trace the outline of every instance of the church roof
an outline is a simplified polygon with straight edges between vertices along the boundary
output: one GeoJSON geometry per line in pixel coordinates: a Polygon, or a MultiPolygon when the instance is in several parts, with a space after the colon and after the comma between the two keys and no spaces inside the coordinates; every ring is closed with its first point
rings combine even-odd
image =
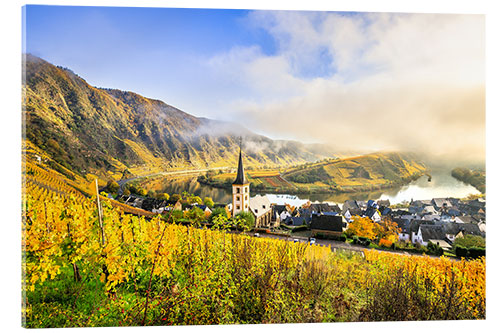
{"type": "Polygon", "coordinates": [[[248,183],[245,177],[242,160],[242,156],[241,147],[240,150],[239,159],[237,175],[235,181],[232,183],[236,185],[241,185],[248,184],[248,183]]]}

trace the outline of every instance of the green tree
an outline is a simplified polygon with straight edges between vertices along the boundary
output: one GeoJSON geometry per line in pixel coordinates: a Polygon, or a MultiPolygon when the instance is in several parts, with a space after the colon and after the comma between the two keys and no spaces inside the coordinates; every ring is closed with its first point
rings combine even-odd
{"type": "Polygon", "coordinates": [[[180,200],[181,200],[181,195],[177,194],[172,194],[171,199],[171,200],[176,202],[180,200]]]}
{"type": "Polygon", "coordinates": [[[255,219],[254,215],[250,212],[241,212],[235,217],[238,217],[244,220],[243,225],[247,227],[249,231],[255,227],[255,219]]]}
{"type": "Polygon", "coordinates": [[[465,235],[465,236],[460,238],[456,238],[453,245],[456,247],[456,246],[460,246],[466,248],[476,247],[485,248],[486,244],[485,245],[485,240],[483,237],[479,236],[469,235],[465,235]]]}
{"type": "Polygon", "coordinates": [[[220,215],[224,217],[226,219],[228,219],[227,212],[225,208],[221,207],[217,207],[213,209],[211,214],[209,218],[209,221],[212,222],[214,218],[220,215]]]}
{"type": "Polygon", "coordinates": [[[213,208],[214,204],[213,199],[210,197],[205,197],[203,201],[204,205],[205,205],[211,209],[213,208]]]}
{"type": "Polygon", "coordinates": [[[132,193],[131,192],[128,188],[125,188],[123,192],[123,195],[128,196],[132,193]]]}
{"type": "Polygon", "coordinates": [[[193,224],[197,224],[205,219],[205,215],[203,211],[199,207],[195,207],[191,209],[186,213],[186,218],[190,220],[193,224]]]}

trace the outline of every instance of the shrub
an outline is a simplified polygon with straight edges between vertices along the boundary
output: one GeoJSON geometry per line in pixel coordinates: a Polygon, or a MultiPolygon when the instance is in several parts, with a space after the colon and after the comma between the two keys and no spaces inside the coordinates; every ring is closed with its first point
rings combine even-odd
{"type": "Polygon", "coordinates": [[[359,244],[365,246],[369,246],[371,244],[371,240],[369,238],[365,237],[359,237],[358,240],[359,244]]]}
{"type": "Polygon", "coordinates": [[[483,237],[479,236],[470,235],[466,235],[463,237],[455,239],[454,246],[458,245],[467,248],[476,247],[485,248],[485,240],[483,237]]]}
{"type": "Polygon", "coordinates": [[[476,247],[472,247],[468,249],[468,257],[475,259],[486,255],[485,250],[485,248],[476,247]]]}
{"type": "Polygon", "coordinates": [[[393,242],[390,241],[384,238],[383,238],[379,240],[379,244],[378,244],[379,246],[388,248],[392,248],[393,242]]]}
{"type": "Polygon", "coordinates": [[[464,247],[459,245],[456,245],[455,248],[455,255],[460,258],[467,257],[468,252],[467,248],[464,247]]]}

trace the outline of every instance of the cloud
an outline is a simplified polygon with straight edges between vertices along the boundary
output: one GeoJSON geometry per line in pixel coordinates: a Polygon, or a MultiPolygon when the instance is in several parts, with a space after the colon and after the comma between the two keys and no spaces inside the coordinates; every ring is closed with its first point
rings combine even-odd
{"type": "Polygon", "coordinates": [[[275,54],[265,55],[258,46],[239,47],[210,59],[211,70],[231,80],[231,85],[243,87],[246,93],[228,98],[225,104],[233,118],[249,128],[276,138],[292,136],[300,140],[317,141],[348,150],[376,150],[395,149],[419,151],[441,156],[481,159],[485,157],[484,16],[478,15],[411,14],[358,14],[299,12],[256,11],[251,13],[248,19],[252,26],[267,31],[278,44],[275,54]]]}

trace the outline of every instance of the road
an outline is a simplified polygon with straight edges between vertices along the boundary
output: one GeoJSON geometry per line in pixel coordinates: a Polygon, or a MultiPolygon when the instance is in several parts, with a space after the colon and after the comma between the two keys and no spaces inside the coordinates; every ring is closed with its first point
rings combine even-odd
{"type": "MultiPolygon", "coordinates": [[[[365,250],[369,250],[369,248],[357,245],[353,245],[345,242],[336,241],[316,238],[315,244],[323,246],[327,246],[331,248],[331,250],[335,252],[338,249],[360,252],[361,254],[365,250]]],[[[296,239],[300,242],[304,243],[308,243],[308,238],[300,236],[284,236],[269,234],[261,233],[258,237],[262,237],[292,241],[296,239]]],[[[377,251],[383,252],[387,252],[393,254],[399,255],[422,256],[422,254],[403,251],[392,251],[388,250],[374,249],[377,251]]],[[[455,258],[449,257],[449,259],[454,260],[459,260],[455,258]]],[[[437,257],[439,256],[430,255],[426,254],[428,256],[433,257],[437,257]]]]}

